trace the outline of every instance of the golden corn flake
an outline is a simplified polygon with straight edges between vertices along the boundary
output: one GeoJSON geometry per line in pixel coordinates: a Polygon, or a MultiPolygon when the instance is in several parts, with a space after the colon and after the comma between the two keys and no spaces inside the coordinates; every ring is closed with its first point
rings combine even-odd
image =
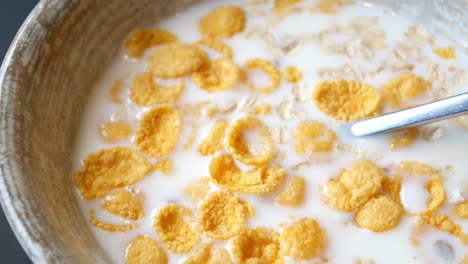
{"type": "Polygon", "coordinates": [[[200,48],[196,44],[175,43],[170,44],[166,44],[154,52],[148,59],[148,66],[154,76],[165,79],[182,77],[194,73],[203,67],[208,61],[208,55],[200,48]]]}
{"type": "Polygon", "coordinates": [[[253,108],[250,113],[254,115],[268,115],[272,113],[272,106],[267,103],[261,103],[253,108]]]}
{"type": "Polygon", "coordinates": [[[106,223],[105,223],[101,221],[95,217],[95,212],[92,210],[90,210],[90,221],[92,225],[103,230],[111,232],[126,232],[135,228],[137,226],[131,225],[117,225],[106,223]]]}
{"type": "Polygon", "coordinates": [[[241,76],[241,72],[237,65],[228,59],[221,58],[207,63],[203,68],[196,72],[192,76],[192,80],[196,85],[205,90],[211,93],[213,92],[222,91],[232,88],[237,84],[241,76]]]}
{"type": "Polygon", "coordinates": [[[117,104],[121,104],[122,103],[122,99],[120,98],[120,94],[124,88],[124,85],[122,81],[120,80],[119,80],[115,82],[115,83],[112,87],[109,92],[109,97],[111,101],[117,104]]]}
{"type": "Polygon", "coordinates": [[[212,127],[208,135],[207,136],[200,145],[199,147],[199,151],[202,155],[206,156],[210,156],[214,154],[219,151],[223,151],[223,144],[226,128],[227,130],[228,122],[225,120],[220,120],[212,127]]]}
{"type": "Polygon", "coordinates": [[[261,165],[267,163],[273,158],[274,152],[274,147],[272,135],[268,127],[258,119],[253,117],[246,117],[237,120],[229,129],[227,135],[227,144],[228,148],[232,153],[236,159],[247,165],[261,165]],[[254,133],[257,133],[261,138],[260,142],[251,143],[247,141],[249,135],[254,133]]]}
{"type": "Polygon", "coordinates": [[[408,74],[394,78],[385,84],[382,88],[382,93],[385,101],[389,102],[392,107],[399,109],[408,106],[404,104],[404,100],[416,99],[424,93],[432,88],[431,83],[421,77],[411,74],[408,74]]]}
{"type": "Polygon", "coordinates": [[[456,215],[461,218],[464,219],[468,219],[468,201],[463,201],[465,202],[460,202],[456,204],[455,209],[456,215]]]}
{"type": "Polygon", "coordinates": [[[227,250],[225,249],[220,249],[214,252],[214,253],[210,259],[207,264],[232,264],[233,262],[231,256],[227,250]]]}
{"type": "Polygon", "coordinates": [[[429,215],[437,210],[442,206],[445,201],[445,192],[441,177],[432,167],[426,164],[417,162],[413,162],[403,161],[398,166],[398,172],[401,174],[408,174],[414,176],[430,177],[431,179],[425,187],[431,196],[430,200],[427,203],[427,209],[420,212],[414,213],[406,212],[410,215],[429,215]]]}
{"type": "Polygon", "coordinates": [[[104,197],[110,191],[117,188],[122,188],[135,183],[144,178],[151,171],[151,165],[142,154],[135,150],[125,147],[115,147],[117,148],[107,149],[91,154],[84,160],[82,169],[74,173],[75,178],[75,182],[84,199],[95,199],[104,197]]]}
{"type": "Polygon", "coordinates": [[[401,177],[392,177],[394,178],[385,177],[382,181],[382,190],[391,198],[399,204],[401,205],[400,193],[402,188],[401,181],[401,177]]]}
{"type": "Polygon", "coordinates": [[[327,247],[328,241],[326,233],[315,220],[308,218],[302,218],[284,229],[281,235],[280,239],[282,252],[286,255],[291,257],[295,260],[308,260],[322,255],[327,247]]]}
{"type": "Polygon", "coordinates": [[[304,178],[298,176],[294,176],[290,181],[287,186],[286,189],[279,194],[276,199],[276,203],[280,205],[293,206],[297,206],[302,204],[305,197],[306,182],[305,182],[304,178]]]}
{"type": "Polygon", "coordinates": [[[220,7],[200,19],[199,26],[200,33],[206,37],[214,38],[221,37],[231,37],[238,33],[242,32],[244,30],[246,22],[246,16],[244,12],[241,8],[234,6],[224,6],[220,7]]]}
{"type": "Polygon", "coordinates": [[[380,190],[383,178],[383,173],[380,168],[375,165],[372,161],[367,160],[363,160],[354,164],[349,168],[342,171],[337,179],[331,179],[326,186],[326,193],[325,200],[333,205],[337,209],[345,211],[353,211],[355,210],[365,203],[380,190]]]}
{"type": "Polygon", "coordinates": [[[166,174],[166,175],[171,173],[173,169],[173,164],[172,160],[166,159],[163,160],[158,162],[153,168],[153,170],[159,171],[164,174],[166,174]]]}
{"type": "Polygon", "coordinates": [[[271,229],[263,228],[259,227],[259,228],[243,230],[233,240],[231,246],[234,257],[240,264],[249,263],[277,263],[275,264],[285,263],[280,253],[279,234],[271,229]]]}
{"type": "Polygon", "coordinates": [[[104,201],[103,208],[108,211],[116,215],[129,219],[133,220],[137,220],[144,216],[143,209],[143,205],[141,199],[132,195],[129,191],[122,189],[113,191],[108,195],[104,201]]]}
{"type": "Polygon", "coordinates": [[[146,113],[143,117],[134,142],[141,151],[154,158],[159,158],[170,154],[174,149],[179,139],[182,128],[182,120],[180,114],[175,108],[167,106],[162,106],[153,109],[146,113]]]}
{"type": "Polygon", "coordinates": [[[390,198],[385,196],[378,196],[368,201],[363,207],[358,210],[354,218],[358,226],[362,228],[366,228],[371,230],[375,232],[383,232],[392,229],[398,225],[404,213],[404,212],[401,206],[390,198]]]}
{"type": "Polygon", "coordinates": [[[440,230],[451,234],[458,237],[466,244],[468,244],[468,235],[463,233],[462,228],[460,225],[455,223],[451,218],[446,215],[433,215],[431,216],[424,216],[423,219],[424,223],[435,227],[440,230]]]}
{"type": "Polygon", "coordinates": [[[448,47],[444,48],[438,48],[434,49],[434,52],[440,57],[444,59],[451,60],[455,60],[456,58],[456,52],[454,48],[452,47],[448,47]]]}
{"type": "Polygon", "coordinates": [[[187,258],[184,262],[184,264],[199,264],[208,263],[209,260],[211,255],[212,244],[211,243],[207,243],[209,244],[204,245],[187,258]]]}
{"type": "Polygon", "coordinates": [[[201,231],[207,236],[211,238],[225,240],[230,238],[241,231],[245,227],[248,214],[248,206],[239,197],[227,192],[220,191],[218,192],[212,193],[207,196],[198,209],[198,218],[201,231]]]}
{"type": "Polygon", "coordinates": [[[285,170],[281,168],[270,168],[266,166],[260,167],[244,173],[237,166],[231,155],[227,154],[224,154],[212,159],[209,167],[211,178],[213,179],[214,183],[228,190],[248,194],[264,194],[269,193],[279,188],[285,176],[285,170]]]}
{"type": "Polygon", "coordinates": [[[286,9],[289,9],[302,2],[304,1],[302,0],[275,0],[275,9],[278,11],[282,11],[286,9]]]}
{"type": "Polygon", "coordinates": [[[233,55],[231,48],[226,44],[217,39],[213,38],[204,38],[206,39],[202,39],[196,42],[197,44],[205,46],[215,50],[219,52],[220,53],[224,54],[226,58],[231,59],[232,59],[233,55]]]}
{"type": "Polygon", "coordinates": [[[315,121],[308,121],[301,124],[296,128],[294,133],[294,137],[296,141],[295,148],[296,152],[302,155],[307,155],[312,153],[310,152],[328,152],[332,150],[336,139],[336,134],[331,130],[327,128],[325,124],[315,121]]]}
{"type": "Polygon", "coordinates": [[[102,138],[108,143],[114,143],[121,140],[128,138],[131,134],[133,130],[131,126],[129,124],[122,122],[112,122],[104,124],[99,128],[99,132],[102,138]]]}
{"type": "Polygon", "coordinates": [[[407,147],[412,145],[418,138],[420,134],[420,130],[419,129],[415,127],[416,128],[411,128],[407,129],[401,133],[398,134],[391,137],[390,148],[393,149],[397,149],[407,147]]]}
{"type": "Polygon", "coordinates": [[[138,29],[129,37],[125,43],[125,46],[131,56],[139,58],[141,57],[146,49],[159,45],[165,44],[178,41],[178,37],[172,33],[166,30],[160,29],[138,29]]]}
{"type": "Polygon", "coordinates": [[[135,238],[126,249],[126,258],[127,264],[140,264],[144,263],[151,264],[164,264],[168,263],[168,258],[166,254],[163,249],[159,246],[157,242],[147,236],[142,235],[135,238]]]}
{"type": "Polygon", "coordinates": [[[321,13],[328,14],[335,14],[338,10],[338,8],[346,5],[353,4],[355,0],[320,0],[315,7],[312,8],[312,11],[317,11],[321,13]]]}
{"type": "Polygon", "coordinates": [[[189,197],[194,201],[199,201],[205,198],[208,193],[209,193],[210,189],[210,179],[207,177],[202,177],[202,178],[192,181],[185,189],[185,194],[189,197]]]}
{"type": "Polygon", "coordinates": [[[191,251],[200,241],[200,238],[195,229],[186,221],[193,218],[192,212],[187,208],[183,206],[174,204],[161,208],[156,217],[153,226],[165,246],[171,251],[175,253],[186,253],[191,251]]]}
{"type": "Polygon", "coordinates": [[[135,104],[142,106],[149,106],[157,104],[173,103],[183,94],[184,90],[184,82],[179,82],[178,84],[171,86],[163,86],[155,82],[151,73],[147,72],[137,76],[132,85],[130,93],[130,97],[135,104]]]}
{"type": "Polygon", "coordinates": [[[294,66],[290,66],[288,67],[287,67],[283,74],[283,78],[287,81],[292,83],[296,83],[301,80],[303,76],[302,73],[299,68],[298,68],[294,66]]]}
{"type": "Polygon", "coordinates": [[[265,72],[269,76],[270,80],[269,85],[262,87],[256,87],[253,83],[248,80],[248,73],[246,72],[242,78],[245,85],[250,89],[258,92],[264,94],[269,94],[277,90],[280,84],[281,80],[281,75],[278,69],[270,62],[264,59],[254,58],[246,62],[245,67],[247,70],[252,69],[259,69],[265,72]]]}
{"type": "Polygon", "coordinates": [[[351,121],[373,116],[378,114],[380,112],[381,100],[381,95],[372,87],[366,84],[355,81],[343,80],[336,80],[334,81],[325,81],[318,84],[315,88],[312,95],[314,101],[319,110],[336,119],[347,121],[351,121]]]}

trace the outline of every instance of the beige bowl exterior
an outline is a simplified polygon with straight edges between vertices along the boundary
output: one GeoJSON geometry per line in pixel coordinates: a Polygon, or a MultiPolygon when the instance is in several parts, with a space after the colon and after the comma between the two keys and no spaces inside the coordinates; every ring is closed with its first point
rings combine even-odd
{"type": "MultiPolygon", "coordinates": [[[[91,88],[111,62],[121,47],[122,42],[133,28],[151,25],[161,18],[174,14],[196,1],[191,0],[42,0],[27,19],[11,46],[0,71],[0,191],[2,205],[13,230],[34,263],[106,263],[110,262],[92,235],[76,201],[71,173],[71,155],[82,111],[91,88]]],[[[468,0],[434,1],[393,1],[377,0],[390,6],[393,10],[408,13],[417,20],[452,36],[468,36],[468,29],[462,25],[468,25],[468,0]],[[418,6],[411,12],[406,6],[418,6]]],[[[463,44],[463,39],[457,38],[459,44],[463,44]]]]}

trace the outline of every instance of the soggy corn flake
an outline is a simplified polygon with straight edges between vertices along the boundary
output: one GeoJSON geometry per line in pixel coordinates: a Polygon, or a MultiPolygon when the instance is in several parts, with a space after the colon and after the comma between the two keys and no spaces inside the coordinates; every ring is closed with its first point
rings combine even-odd
{"type": "Polygon", "coordinates": [[[422,218],[423,222],[427,224],[435,227],[442,231],[447,232],[453,235],[458,237],[466,244],[468,244],[468,235],[463,233],[462,228],[459,224],[455,223],[449,216],[445,215],[433,215],[431,216],[425,216],[422,218]]]}
{"type": "Polygon", "coordinates": [[[202,232],[207,236],[214,239],[226,240],[232,237],[244,228],[246,224],[247,218],[249,215],[249,208],[245,202],[244,202],[238,197],[228,192],[221,191],[215,192],[208,195],[201,204],[198,210],[198,221],[202,232]]]}
{"type": "Polygon", "coordinates": [[[248,263],[285,263],[280,253],[279,237],[278,233],[271,229],[257,227],[259,228],[243,230],[233,240],[231,245],[234,258],[241,264],[248,263]]]}
{"type": "Polygon", "coordinates": [[[288,67],[287,67],[283,74],[283,78],[287,81],[292,83],[296,83],[301,80],[303,76],[301,71],[300,70],[300,69],[295,66],[290,66],[288,67]]]}
{"type": "Polygon", "coordinates": [[[143,209],[143,205],[141,199],[133,195],[128,191],[124,189],[121,189],[113,191],[107,195],[104,201],[103,206],[104,209],[116,215],[129,219],[134,220],[138,220],[144,216],[143,209]]]}
{"type": "Polygon", "coordinates": [[[306,183],[304,178],[297,176],[293,176],[286,187],[286,189],[284,190],[277,196],[276,201],[279,205],[294,206],[298,206],[302,204],[305,197],[305,195],[306,183]]]}
{"type": "Polygon", "coordinates": [[[333,118],[345,121],[351,121],[373,116],[380,112],[381,100],[381,95],[372,87],[366,84],[355,81],[345,80],[337,80],[333,81],[325,81],[318,84],[315,88],[312,95],[313,100],[318,109],[333,118]]]}
{"type": "Polygon", "coordinates": [[[126,258],[127,264],[140,264],[144,263],[149,264],[164,264],[168,263],[168,258],[166,252],[159,246],[157,242],[145,235],[142,235],[135,238],[129,245],[126,250],[126,258]]]}
{"type": "Polygon", "coordinates": [[[468,201],[463,201],[465,202],[460,202],[455,205],[455,208],[456,216],[461,218],[464,219],[468,219],[468,201]]]}
{"type": "Polygon", "coordinates": [[[128,138],[131,134],[133,130],[131,126],[129,124],[122,122],[112,122],[101,125],[99,129],[99,132],[102,138],[108,143],[114,143],[122,140],[128,138]]]}
{"type": "Polygon", "coordinates": [[[272,135],[268,127],[258,119],[253,117],[246,117],[237,120],[229,129],[227,135],[227,146],[236,159],[247,165],[261,165],[267,163],[273,158],[274,152],[274,147],[272,135]],[[247,137],[246,133],[258,133],[261,138],[261,142],[255,142],[255,144],[250,145],[247,141],[247,137]]]}
{"type": "Polygon", "coordinates": [[[244,12],[241,8],[234,6],[223,6],[214,10],[200,19],[198,27],[202,35],[206,37],[214,38],[221,37],[231,37],[243,31],[245,27],[246,21],[246,16],[244,12]]]}
{"type": "Polygon", "coordinates": [[[166,159],[159,161],[153,168],[153,170],[159,171],[162,173],[167,175],[168,174],[172,173],[173,168],[173,164],[172,160],[166,159]]]}
{"type": "Polygon", "coordinates": [[[131,56],[138,58],[140,58],[143,54],[146,49],[159,45],[165,44],[178,41],[178,37],[172,33],[166,30],[162,29],[139,29],[134,32],[130,36],[125,43],[125,46],[131,56]]]}
{"type": "Polygon", "coordinates": [[[438,56],[444,59],[451,60],[455,60],[456,58],[456,52],[454,48],[452,47],[447,47],[445,48],[435,48],[434,51],[438,56]]]}
{"type": "Polygon", "coordinates": [[[224,54],[225,57],[229,59],[232,59],[233,55],[233,53],[230,47],[226,44],[217,39],[213,38],[205,38],[196,42],[197,44],[205,46],[215,50],[219,52],[220,53],[224,54]]]}
{"type": "Polygon", "coordinates": [[[135,143],[140,150],[146,154],[154,158],[157,158],[165,156],[171,153],[174,149],[179,139],[182,128],[182,120],[180,114],[175,108],[168,106],[163,106],[154,108],[145,114],[142,119],[135,139],[135,143]]]}
{"type": "Polygon", "coordinates": [[[175,253],[186,253],[191,251],[201,240],[195,229],[189,224],[193,217],[192,212],[187,208],[183,206],[175,204],[171,204],[160,209],[155,218],[153,226],[165,246],[171,251],[175,253]]]}
{"type": "Polygon", "coordinates": [[[122,81],[121,80],[117,80],[111,88],[109,92],[109,97],[111,101],[117,104],[121,104],[123,102],[121,98],[120,99],[120,94],[123,90],[124,89],[124,85],[122,81]]]}
{"type": "Polygon", "coordinates": [[[130,97],[135,104],[142,106],[149,106],[157,104],[161,104],[172,103],[178,100],[184,91],[184,83],[181,81],[174,85],[170,86],[164,86],[159,84],[155,82],[151,73],[147,72],[142,74],[138,75],[134,81],[130,91],[130,97]]]}
{"type": "Polygon", "coordinates": [[[416,128],[410,128],[405,130],[401,133],[392,136],[391,139],[390,144],[389,144],[391,149],[397,149],[406,147],[410,146],[415,143],[415,142],[418,138],[420,134],[420,130],[419,129],[415,127],[416,128]]]}
{"type": "Polygon", "coordinates": [[[328,243],[326,232],[322,228],[317,221],[309,218],[302,218],[300,219],[284,229],[280,236],[281,248],[282,251],[285,255],[290,256],[295,260],[309,260],[315,257],[322,255],[327,247],[328,243]]]}
{"type": "Polygon", "coordinates": [[[254,115],[268,115],[272,113],[272,106],[267,103],[261,103],[253,108],[250,113],[254,115]]]}
{"type": "Polygon", "coordinates": [[[226,128],[227,130],[228,122],[225,120],[220,120],[212,127],[208,135],[207,136],[200,145],[199,147],[199,151],[202,155],[206,156],[210,156],[214,154],[219,151],[223,151],[223,144],[226,128]]]}
{"type": "Polygon", "coordinates": [[[444,188],[441,177],[432,167],[428,165],[423,163],[417,162],[404,161],[399,163],[397,170],[400,175],[408,174],[412,176],[430,177],[431,179],[425,187],[431,196],[430,200],[427,203],[427,209],[423,211],[415,213],[407,212],[410,215],[429,215],[437,210],[442,206],[445,201],[446,196],[444,188]]]}
{"type": "Polygon", "coordinates": [[[205,198],[208,193],[209,193],[210,189],[210,179],[207,177],[202,177],[202,178],[194,180],[185,188],[185,194],[189,197],[194,201],[199,201],[205,198]]]}
{"type": "Polygon", "coordinates": [[[432,89],[431,83],[421,77],[417,76],[413,74],[407,74],[402,76],[396,77],[384,84],[382,88],[382,92],[384,100],[390,104],[394,108],[401,109],[410,105],[406,105],[405,100],[409,100],[418,98],[428,90],[432,89]]]}
{"type": "Polygon", "coordinates": [[[296,141],[295,148],[296,152],[302,155],[307,155],[312,153],[310,152],[328,152],[332,150],[336,139],[336,134],[331,130],[327,128],[325,124],[315,121],[308,121],[301,124],[296,128],[294,133],[294,137],[296,141]]]}
{"type": "Polygon", "coordinates": [[[171,44],[166,44],[154,52],[148,59],[148,66],[154,76],[165,79],[182,77],[193,73],[201,69],[208,61],[208,57],[206,53],[195,44],[177,43],[173,43],[171,44]]]}
{"type": "Polygon", "coordinates": [[[203,68],[196,72],[192,76],[192,80],[196,85],[205,90],[211,93],[213,92],[222,91],[232,88],[237,84],[241,76],[241,72],[237,65],[228,59],[221,58],[207,63],[203,68]]]}
{"type": "Polygon", "coordinates": [[[106,223],[103,222],[96,218],[93,210],[90,210],[90,221],[92,225],[103,230],[111,232],[127,232],[137,227],[133,225],[117,225],[106,223]]]}
{"type": "Polygon", "coordinates": [[[117,147],[115,148],[102,150],[89,155],[83,162],[83,168],[74,173],[75,178],[75,182],[83,198],[88,199],[95,199],[104,197],[111,190],[131,185],[144,178],[151,171],[151,165],[141,153],[135,150],[125,147],[117,147]]]}
{"type": "Polygon", "coordinates": [[[331,179],[326,186],[325,196],[325,200],[333,205],[337,209],[345,211],[354,211],[366,202],[380,190],[383,178],[383,173],[380,168],[375,165],[372,161],[367,160],[363,160],[357,162],[347,169],[343,170],[337,179],[331,179]]]}
{"type": "Polygon", "coordinates": [[[368,201],[363,207],[358,210],[354,218],[358,226],[362,228],[366,228],[371,230],[375,232],[382,232],[387,231],[396,227],[400,222],[404,212],[401,206],[390,198],[385,196],[378,196],[368,201]]]}
{"type": "Polygon", "coordinates": [[[285,170],[281,168],[262,166],[246,172],[242,172],[237,166],[231,155],[227,154],[223,154],[212,159],[209,166],[210,174],[215,184],[216,184],[228,190],[248,194],[267,194],[279,188],[285,176],[285,170]]]}
{"type": "Polygon", "coordinates": [[[281,81],[281,75],[278,69],[272,63],[267,60],[259,58],[249,59],[245,64],[245,68],[248,70],[251,69],[259,69],[265,72],[269,76],[270,80],[268,85],[264,87],[256,87],[253,83],[248,80],[248,72],[244,73],[244,75],[242,79],[245,85],[250,89],[258,92],[264,94],[270,94],[278,89],[281,81]]]}

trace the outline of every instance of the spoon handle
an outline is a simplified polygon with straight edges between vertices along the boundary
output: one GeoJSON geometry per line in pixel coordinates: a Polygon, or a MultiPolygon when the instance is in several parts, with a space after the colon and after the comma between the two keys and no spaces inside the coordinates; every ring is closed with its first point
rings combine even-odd
{"type": "Polygon", "coordinates": [[[356,122],[351,127],[351,133],[355,136],[364,136],[382,132],[398,130],[405,128],[418,126],[466,114],[468,114],[468,92],[461,94],[418,106],[395,112],[372,118],[356,122]]]}

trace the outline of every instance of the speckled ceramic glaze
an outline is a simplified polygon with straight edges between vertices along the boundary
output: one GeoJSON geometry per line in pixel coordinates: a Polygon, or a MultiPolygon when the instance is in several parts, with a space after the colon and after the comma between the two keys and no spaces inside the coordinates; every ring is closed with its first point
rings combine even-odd
{"type": "MultiPolygon", "coordinates": [[[[35,263],[109,263],[108,259],[94,239],[76,202],[73,192],[70,157],[81,113],[91,87],[109,65],[121,46],[122,42],[132,29],[152,24],[162,18],[173,14],[196,1],[187,0],[42,0],[28,18],[15,39],[3,63],[0,73],[0,191],[2,205],[15,233],[25,250],[35,263]]],[[[374,0],[380,4],[385,4],[393,11],[409,15],[429,28],[445,33],[463,48],[468,36],[468,0],[398,1],[374,0]]]]}

